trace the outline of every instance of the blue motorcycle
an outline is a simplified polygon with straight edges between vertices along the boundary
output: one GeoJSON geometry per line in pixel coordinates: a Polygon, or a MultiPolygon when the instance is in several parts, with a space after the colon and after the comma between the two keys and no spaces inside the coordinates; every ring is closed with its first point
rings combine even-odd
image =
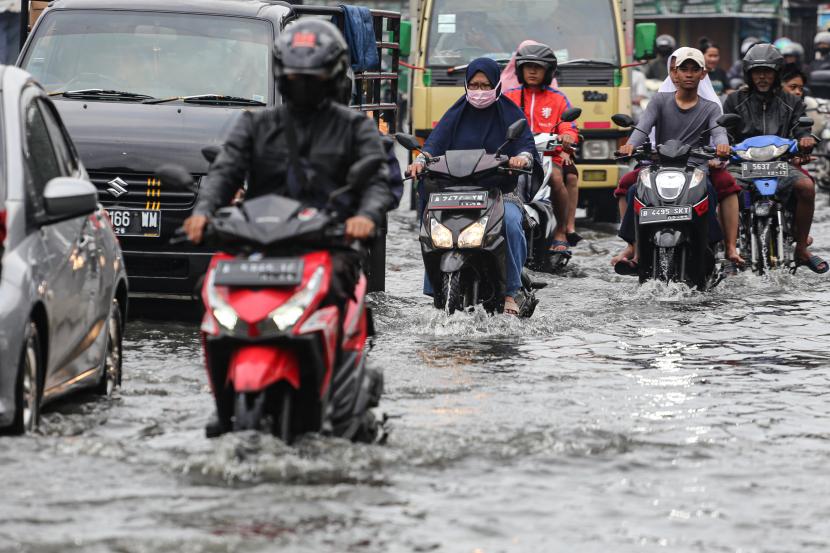
{"type": "Polygon", "coordinates": [[[743,190],[740,199],[741,214],[740,219],[739,248],[742,256],[750,261],[752,270],[758,274],[763,274],[775,268],[794,266],[794,237],[793,230],[794,214],[791,207],[792,186],[787,178],[790,173],[790,160],[799,155],[798,141],[771,135],[763,135],[750,138],[733,146],[732,170],[743,190]]]}

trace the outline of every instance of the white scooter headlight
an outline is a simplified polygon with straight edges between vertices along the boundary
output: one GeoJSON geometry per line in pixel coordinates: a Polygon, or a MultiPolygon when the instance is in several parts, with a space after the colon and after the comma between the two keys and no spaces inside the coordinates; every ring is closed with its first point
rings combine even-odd
{"type": "Polygon", "coordinates": [[[324,266],[319,266],[312,275],[307,285],[297,292],[285,303],[270,313],[268,317],[280,331],[284,331],[294,326],[308,308],[318,293],[322,284],[325,271],[324,266]]]}
{"type": "Polygon", "coordinates": [[[769,161],[778,157],[786,153],[790,147],[789,145],[776,146],[772,145],[761,147],[752,147],[745,150],[736,151],[737,155],[742,159],[748,161],[769,161]]]}
{"type": "Polygon", "coordinates": [[[651,181],[651,168],[647,167],[641,170],[639,174],[639,180],[640,184],[650,189],[652,188],[651,181]]]}
{"type": "Polygon", "coordinates": [[[446,248],[448,249],[453,247],[453,239],[452,232],[433,217],[430,217],[430,234],[434,247],[439,248],[446,248]]]}
{"type": "Polygon", "coordinates": [[[684,172],[678,171],[666,171],[659,173],[656,177],[655,182],[658,194],[663,198],[667,200],[674,200],[680,195],[686,182],[686,176],[684,172]]]}
{"type": "Polygon", "coordinates": [[[215,269],[210,273],[207,290],[208,303],[214,318],[221,326],[227,330],[234,331],[239,320],[239,318],[233,307],[228,304],[216,290],[214,283],[215,275],[215,269]]]}
{"type": "Polygon", "coordinates": [[[460,234],[458,240],[458,248],[476,248],[481,246],[487,225],[488,217],[486,216],[466,227],[460,234]]]}

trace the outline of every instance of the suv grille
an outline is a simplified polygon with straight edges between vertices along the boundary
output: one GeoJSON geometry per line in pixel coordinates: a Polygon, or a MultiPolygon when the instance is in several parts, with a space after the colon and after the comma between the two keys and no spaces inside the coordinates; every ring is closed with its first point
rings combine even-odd
{"type": "MultiPolygon", "coordinates": [[[[148,209],[183,209],[192,208],[195,202],[196,195],[194,191],[162,186],[158,179],[149,174],[90,173],[91,182],[97,187],[100,202],[106,207],[115,206],[148,209]],[[108,184],[118,177],[123,181],[126,192],[113,194],[110,189],[120,192],[118,187],[108,184]]],[[[194,175],[194,180],[198,183],[200,178],[194,175]]]]}

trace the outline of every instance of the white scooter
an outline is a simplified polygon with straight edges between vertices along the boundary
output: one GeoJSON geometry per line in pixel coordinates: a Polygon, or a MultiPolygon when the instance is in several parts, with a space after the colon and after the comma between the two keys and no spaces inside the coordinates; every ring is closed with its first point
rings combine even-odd
{"type": "MultiPolygon", "coordinates": [[[[547,272],[555,272],[566,267],[572,257],[569,252],[556,253],[549,251],[556,223],[551,202],[551,181],[555,163],[552,157],[563,145],[560,141],[558,134],[542,133],[534,136],[535,146],[542,159],[543,175],[541,185],[534,191],[530,177],[521,177],[527,180],[519,186],[530,186],[533,199],[525,202],[524,207],[526,214],[528,249],[527,267],[533,270],[547,272]]],[[[570,108],[562,113],[561,121],[572,122],[580,117],[582,110],[578,108],[570,108]]],[[[531,194],[524,194],[524,199],[531,194]]]]}

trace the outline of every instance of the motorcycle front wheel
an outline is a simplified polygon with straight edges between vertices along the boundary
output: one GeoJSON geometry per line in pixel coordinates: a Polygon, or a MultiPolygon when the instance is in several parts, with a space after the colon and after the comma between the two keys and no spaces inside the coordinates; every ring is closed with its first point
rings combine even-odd
{"type": "Polygon", "coordinates": [[[443,297],[445,301],[444,310],[448,315],[452,315],[457,310],[463,309],[463,296],[461,286],[461,271],[442,274],[442,287],[443,297]]]}

